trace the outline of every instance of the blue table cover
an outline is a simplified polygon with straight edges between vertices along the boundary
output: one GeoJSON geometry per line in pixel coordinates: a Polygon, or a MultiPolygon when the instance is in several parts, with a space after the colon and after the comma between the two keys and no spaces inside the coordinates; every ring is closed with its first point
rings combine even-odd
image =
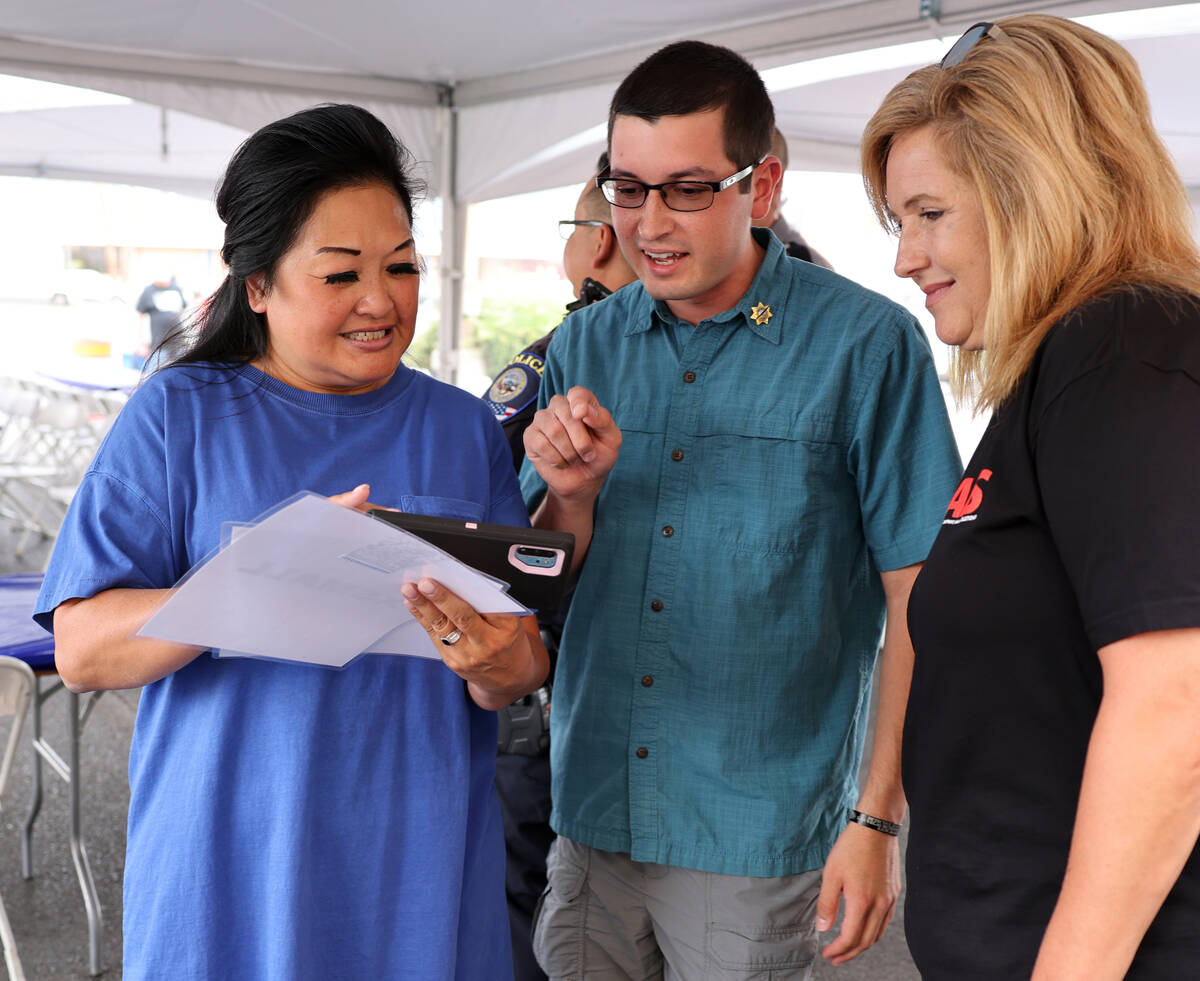
{"type": "Polygon", "coordinates": [[[25,661],[35,670],[54,670],[54,637],[31,618],[43,576],[38,574],[15,574],[0,576],[0,655],[10,655],[25,661]]]}

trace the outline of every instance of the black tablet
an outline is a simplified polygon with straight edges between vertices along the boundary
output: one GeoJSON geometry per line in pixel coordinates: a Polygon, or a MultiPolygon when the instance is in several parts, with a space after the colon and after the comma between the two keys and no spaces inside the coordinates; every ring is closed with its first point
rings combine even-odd
{"type": "Polygon", "coordinates": [[[371,509],[367,513],[418,536],[479,571],[510,584],[509,595],[532,610],[550,610],[558,605],[566,591],[575,541],[573,535],[569,533],[468,521],[381,509],[371,509]]]}

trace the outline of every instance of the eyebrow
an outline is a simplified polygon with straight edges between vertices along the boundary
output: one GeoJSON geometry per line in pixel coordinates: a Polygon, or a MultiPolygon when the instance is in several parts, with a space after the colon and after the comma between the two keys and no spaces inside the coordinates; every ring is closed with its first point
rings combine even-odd
{"type": "Polygon", "coordinates": [[[902,206],[902,210],[910,209],[920,203],[929,200],[936,201],[938,197],[927,192],[921,192],[910,197],[902,206]]]}
{"type": "MultiPolygon", "coordinates": [[[[333,246],[324,246],[315,251],[314,255],[336,254],[354,256],[361,256],[361,250],[347,247],[333,246]]],[[[393,249],[389,254],[401,251],[413,245],[413,239],[411,237],[393,249]]]]}
{"type": "MultiPolygon", "coordinates": [[[[702,167],[695,167],[674,172],[666,177],[664,182],[683,180],[695,180],[700,181],[713,179],[714,172],[702,167]]],[[[610,171],[609,177],[629,179],[641,182],[639,178],[625,170],[610,171]]]]}

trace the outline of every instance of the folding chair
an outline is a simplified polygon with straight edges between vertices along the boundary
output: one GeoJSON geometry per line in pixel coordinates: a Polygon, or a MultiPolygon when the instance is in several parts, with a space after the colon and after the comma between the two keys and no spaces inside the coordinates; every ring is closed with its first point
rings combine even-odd
{"type": "MultiPolygon", "coordinates": [[[[36,681],[32,670],[22,659],[0,654],[0,716],[11,715],[12,719],[3,755],[0,759],[0,798],[3,793],[20,738],[26,714],[34,696],[36,681]]],[[[24,981],[25,977],[12,930],[2,898],[0,898],[0,941],[10,981],[24,981]]]]}
{"type": "Polygon", "coordinates": [[[31,483],[53,479],[59,468],[41,459],[40,440],[35,428],[41,405],[41,396],[15,378],[0,379],[0,515],[16,522],[27,530],[33,522],[34,514],[28,488],[31,483]]]}
{"type": "Polygon", "coordinates": [[[56,680],[45,690],[41,690],[41,676],[57,677],[54,662],[54,637],[30,619],[42,578],[41,574],[0,575],[0,654],[23,661],[33,676],[32,710],[33,776],[33,799],[24,824],[22,842],[22,874],[27,880],[33,876],[32,834],[42,801],[42,761],[46,762],[70,787],[70,848],[87,915],[89,938],[89,973],[94,977],[102,972],[101,952],[103,933],[103,920],[97,891],[82,837],[80,743],[82,730],[102,692],[81,696],[66,689],[61,680],[56,680]],[[68,758],[65,762],[42,735],[42,705],[57,691],[65,692],[69,715],[69,737],[68,758]]]}
{"type": "Polygon", "coordinates": [[[56,535],[77,485],[124,401],[124,394],[70,388],[55,383],[30,379],[0,378],[0,514],[13,520],[24,529],[15,551],[19,557],[31,536],[50,537],[56,535]]]}

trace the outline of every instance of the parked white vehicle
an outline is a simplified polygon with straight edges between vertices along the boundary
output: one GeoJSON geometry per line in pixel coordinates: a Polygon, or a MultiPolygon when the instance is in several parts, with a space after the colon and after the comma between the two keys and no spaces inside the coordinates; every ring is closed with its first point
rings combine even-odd
{"type": "Polygon", "coordinates": [[[130,303],[130,298],[128,285],[94,269],[86,268],[66,268],[55,273],[51,281],[49,298],[51,302],[66,305],[70,305],[85,302],[111,302],[130,303]]]}

